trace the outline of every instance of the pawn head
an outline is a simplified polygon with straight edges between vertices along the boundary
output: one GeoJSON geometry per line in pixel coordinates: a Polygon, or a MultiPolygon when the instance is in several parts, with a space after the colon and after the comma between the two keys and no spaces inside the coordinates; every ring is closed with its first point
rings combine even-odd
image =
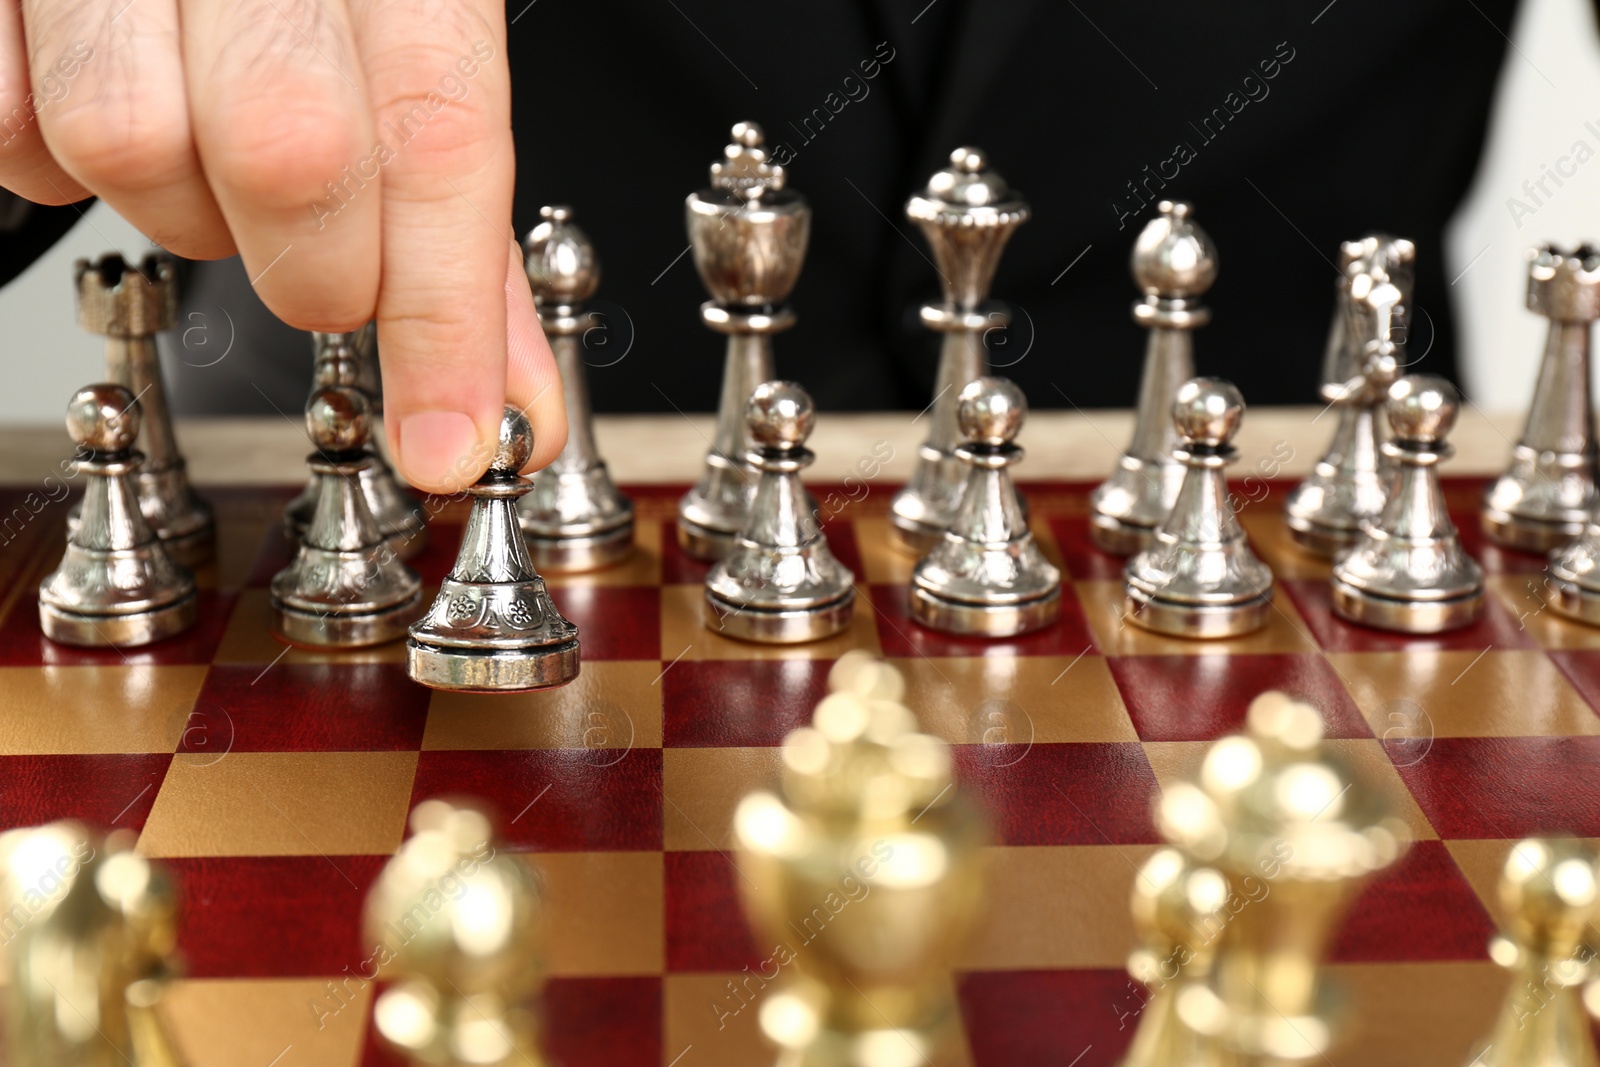
{"type": "Polygon", "coordinates": [[[1239,390],[1230,382],[1218,378],[1198,377],[1183,383],[1175,395],[1172,411],[1175,429],[1180,438],[1194,445],[1218,447],[1228,444],[1236,433],[1241,423],[1245,405],[1239,390]]]}
{"type": "Polygon", "coordinates": [[[66,427],[76,446],[97,452],[120,452],[131,448],[137,438],[140,425],[140,409],[132,393],[122,386],[110,383],[98,383],[79,390],[71,397],[66,412],[66,427]]]}
{"type": "Polygon", "coordinates": [[[1199,297],[1211,287],[1217,275],[1218,259],[1215,248],[1207,234],[1193,221],[1191,204],[1180,201],[1162,201],[1158,206],[1158,215],[1145,226],[1136,241],[1131,258],[1131,269],[1136,282],[1147,295],[1172,299],[1199,297]]]}
{"type": "Polygon", "coordinates": [[[1501,875],[1499,894],[1508,922],[1507,931],[1517,943],[1565,956],[1582,937],[1600,895],[1593,856],[1578,842],[1570,839],[1530,838],[1515,843],[1508,854],[1501,875]]]}
{"type": "Polygon", "coordinates": [[[496,450],[491,457],[488,468],[489,473],[516,475],[528,461],[533,452],[534,438],[531,425],[525,413],[517,407],[507,404],[503,411],[496,450]]]}
{"type": "Polygon", "coordinates": [[[540,209],[541,222],[528,233],[523,245],[525,268],[536,302],[542,304],[570,305],[588,299],[598,287],[601,272],[593,244],[583,230],[572,222],[572,209],[564,205],[547,205],[540,209]]]}
{"type": "Polygon", "coordinates": [[[1453,428],[1459,412],[1459,393],[1451,383],[1441,377],[1429,375],[1408,375],[1398,380],[1388,391],[1387,412],[1391,427],[1396,438],[1432,444],[1441,442],[1453,428]]]}
{"type": "Polygon", "coordinates": [[[958,425],[964,439],[993,447],[1011,443],[1019,432],[1025,419],[1027,406],[1023,392],[1010,380],[998,377],[983,377],[970,382],[959,395],[957,411],[958,425]]]}
{"type": "Polygon", "coordinates": [[[315,390],[307,402],[305,413],[307,433],[318,450],[328,452],[347,452],[362,448],[370,438],[371,404],[364,393],[356,389],[342,386],[330,386],[315,390]]]}
{"type": "Polygon", "coordinates": [[[769,381],[757,386],[750,396],[746,411],[747,426],[752,437],[759,446],[777,449],[791,449],[802,445],[809,437],[815,426],[815,411],[813,401],[805,389],[796,383],[787,381],[769,381]]]}

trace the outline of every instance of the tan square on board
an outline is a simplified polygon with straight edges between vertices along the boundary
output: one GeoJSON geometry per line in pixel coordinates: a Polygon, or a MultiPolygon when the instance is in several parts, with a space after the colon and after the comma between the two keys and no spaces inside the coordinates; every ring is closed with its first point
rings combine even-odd
{"type": "Polygon", "coordinates": [[[1238,514],[1239,521],[1248,535],[1253,549],[1279,579],[1327,580],[1331,573],[1331,561],[1320,557],[1299,546],[1294,540],[1284,518],[1282,495],[1269,497],[1250,506],[1238,514]]]}
{"type": "Polygon", "coordinates": [[[1373,731],[1379,738],[1399,722],[1412,732],[1431,730],[1436,737],[1565,736],[1600,734],[1600,720],[1542,649],[1491,649],[1455,651],[1416,649],[1407,651],[1332,654],[1328,657],[1373,731]]]}
{"type": "Polygon", "coordinates": [[[1104,656],[1088,653],[1075,657],[1042,657],[1010,656],[914,658],[890,660],[907,679],[906,703],[917,715],[924,729],[954,744],[1006,744],[1134,741],[1139,740],[1104,656]]]}
{"type": "Polygon", "coordinates": [[[663,660],[720,660],[833,659],[852,649],[863,649],[874,654],[881,652],[869,590],[865,584],[858,585],[852,624],[847,630],[831,638],[794,645],[763,644],[738,640],[723,636],[704,624],[704,585],[668,585],[661,587],[661,652],[663,660]]]}
{"type": "Polygon", "coordinates": [[[138,842],[140,851],[152,857],[390,854],[402,840],[417,761],[416,752],[230,752],[220,759],[175,756],[138,842]]]}
{"type": "MultiPolygon", "coordinates": [[[[275,638],[272,632],[274,617],[270,591],[266,589],[244,589],[239,595],[220,643],[212,658],[214,662],[228,664],[260,664],[264,669],[268,664],[287,663],[405,663],[405,644],[403,640],[357,649],[314,649],[288,646],[275,638]]],[[[430,603],[436,589],[430,587],[423,590],[423,603],[430,603]]]]}
{"type": "Polygon", "coordinates": [[[1355,964],[1337,964],[1326,967],[1326,978],[1346,996],[1347,1010],[1334,1047],[1329,1049],[1327,1062],[1368,1067],[1415,1067],[1418,1063],[1469,1065],[1501,1011],[1509,974],[1488,961],[1355,964]]]}
{"type": "Polygon", "coordinates": [[[662,525],[658,522],[639,522],[636,517],[634,533],[634,551],[619,564],[584,573],[568,574],[540,573],[551,588],[575,587],[655,586],[661,584],[662,525]]]}
{"type": "Polygon", "coordinates": [[[1498,598],[1510,616],[1540,648],[1563,650],[1600,649],[1600,627],[1591,626],[1562,616],[1550,605],[1551,595],[1546,583],[1546,573],[1527,574],[1493,574],[1486,577],[1486,585],[1492,595],[1498,598]]]}
{"type": "Polygon", "coordinates": [[[726,850],[733,847],[731,829],[734,810],[746,793],[776,783],[780,768],[780,749],[773,747],[723,748],[670,748],[663,750],[664,846],[667,850],[726,850]]]}
{"type": "Polygon", "coordinates": [[[370,984],[351,980],[343,1003],[326,991],[327,978],[265,979],[181,979],[174,982],[162,1005],[186,1067],[237,1067],[242,1064],[306,1067],[354,1067],[358,1062],[374,987],[370,984]],[[327,1006],[327,1012],[312,1010],[313,1003],[327,1006]]]}
{"type": "Polygon", "coordinates": [[[1280,589],[1275,592],[1273,611],[1266,626],[1256,632],[1235,638],[1204,640],[1170,637],[1145,630],[1124,618],[1126,611],[1122,581],[1118,580],[1076,581],[1075,587],[1100,651],[1107,655],[1283,653],[1318,651],[1314,639],[1289,597],[1280,589]]]}
{"type": "Polygon", "coordinates": [[[536,861],[544,876],[546,910],[551,919],[546,928],[549,971],[555,976],[654,975],[664,970],[663,877],[662,853],[653,852],[551,852],[539,854],[536,861]]]}
{"type": "Polygon", "coordinates": [[[431,693],[423,749],[486,750],[580,748],[660,748],[662,737],[662,694],[660,661],[597,661],[585,663],[576,681],[554,690],[514,694],[478,694],[438,691],[431,693]]]}
{"type": "Polygon", "coordinates": [[[40,666],[0,668],[0,755],[174,752],[182,736],[206,674],[206,666],[40,666]]]}

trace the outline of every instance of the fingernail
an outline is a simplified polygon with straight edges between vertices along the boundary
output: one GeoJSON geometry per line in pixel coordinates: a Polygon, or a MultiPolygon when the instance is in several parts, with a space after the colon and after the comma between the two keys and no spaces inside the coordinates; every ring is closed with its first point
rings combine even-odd
{"type": "Polygon", "coordinates": [[[413,482],[431,489],[442,489],[453,492],[472,482],[478,472],[472,464],[478,434],[474,421],[463,412],[427,411],[408,415],[401,421],[399,436],[400,464],[405,475],[413,482]]]}

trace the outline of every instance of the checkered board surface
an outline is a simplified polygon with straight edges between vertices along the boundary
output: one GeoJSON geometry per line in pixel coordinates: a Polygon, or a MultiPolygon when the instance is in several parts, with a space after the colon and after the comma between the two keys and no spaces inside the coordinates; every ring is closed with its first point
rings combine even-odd
{"type": "MultiPolygon", "coordinates": [[[[1333,745],[1392,795],[1418,839],[1406,858],[1359,897],[1331,952],[1356,1022],[1334,1064],[1460,1064],[1497,1012],[1507,978],[1486,959],[1497,872],[1511,839],[1558,829],[1600,838],[1600,631],[1559,620],[1537,598],[1542,560],[1484,546],[1474,518],[1481,482],[1455,481],[1447,493],[1466,542],[1490,572],[1493,597],[1482,622],[1442,638],[1408,639],[1347,625],[1331,616],[1324,565],[1296,551],[1281,524],[1282,485],[1240,516],[1280,581],[1272,624],[1248,638],[1204,644],[1152,636],[1119,622],[1120,563],[1089,545],[1085,485],[1027,485],[1037,537],[1067,576],[1059,625],[1017,640],[987,642],[938,636],[909,621],[905,585],[912,563],[890,548],[884,486],[828,523],[833,550],[859,576],[855,626],[837,639],[786,650],[744,645],[706,631],[698,619],[704,568],[678,553],[671,526],[678,489],[637,489],[639,552],[619,570],[550,582],[558,604],[581,628],[585,664],[577,683],[546,695],[468,696],[430,692],[405,678],[401,646],[337,655],[284,650],[269,634],[268,580],[287,561],[277,519],[294,490],[210,490],[220,523],[217,562],[201,571],[201,621],[190,633],[129,655],[54,647],[39,634],[33,589],[59,556],[65,503],[48,505],[0,549],[0,827],[70,818],[140,831],[140,848],[176,873],[185,901],[180,942],[188,970],[171,999],[178,1038],[193,1064],[343,1067],[390,1062],[370,1037],[371,985],[350,979],[347,1005],[328,995],[328,980],[362,970],[357,920],[366,889],[402,839],[408,809],[433,794],[477,794],[498,808],[508,847],[539,854],[552,914],[546,1045],[558,1065],[721,1067],[770,1063],[749,1008],[729,1016],[728,978],[769,954],[745,930],[728,824],[738,797],[775,774],[779,740],[810,716],[832,661],[850,647],[882,653],[903,670],[923,726],[954,743],[960,784],[986,802],[994,821],[989,914],[955,977],[966,1039],[955,1060],[987,1067],[1114,1064],[1132,1035],[1139,1002],[1121,967],[1132,938],[1126,902],[1135,869],[1158,844],[1150,819],[1151,794],[1196,764],[1207,742],[1238,727],[1249,698],[1273,686],[1301,694],[1324,711],[1333,745]]],[[[451,564],[466,510],[454,503],[437,514],[419,571],[436,584],[451,564]]],[[[22,490],[0,493],[0,516],[23,503],[22,490]]]]}

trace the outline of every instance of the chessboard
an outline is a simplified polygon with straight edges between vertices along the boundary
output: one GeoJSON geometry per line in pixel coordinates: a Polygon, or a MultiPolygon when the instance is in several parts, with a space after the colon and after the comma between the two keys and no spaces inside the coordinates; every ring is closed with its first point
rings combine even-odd
{"type": "MultiPolygon", "coordinates": [[[[581,627],[584,663],[576,683],[548,693],[482,696],[429,691],[406,679],[401,645],[351,652],[291,651],[271,637],[268,580],[288,560],[279,515],[299,487],[202,489],[217,510],[217,559],[200,571],[201,622],[178,638],[127,653],[66,648],[41,637],[33,591],[60,555],[67,500],[26,507],[30,522],[5,527],[0,579],[0,827],[67,818],[138,833],[138,849],[171,869],[184,897],[179,947],[187,970],[170,998],[175,1033],[192,1066],[339,1067],[390,1063],[368,1025],[374,990],[358,924],[365,891],[402,840],[408,809],[430,795],[480,796],[497,810],[506,848],[537,854],[551,914],[544,1043],[555,1065],[722,1067],[771,1063],[750,1007],[728,985],[766,957],[741,915],[729,820],[738,797],[775,774],[777,746],[823,696],[828,666],[848,648],[879,652],[903,671],[923,727],[954,744],[959,785],[986,805],[993,823],[987,916],[954,976],[965,1038],[955,1061],[990,1067],[1114,1065],[1136,1029],[1143,995],[1122,969],[1133,938],[1126,900],[1136,869],[1155,847],[1151,795],[1196,764],[1207,742],[1239,727],[1248,700],[1270,687],[1301,695],[1324,713],[1332,746],[1391,794],[1417,840],[1403,860],[1363,890],[1332,945],[1330,971],[1348,994],[1339,1064],[1464,1064],[1500,1009],[1508,977],[1487,959],[1498,871],[1511,840],[1553,830],[1600,838],[1600,634],[1543,609],[1542,558],[1504,552],[1482,541],[1475,515],[1483,480],[1458,478],[1445,491],[1468,548],[1487,568],[1493,597],[1481,622],[1441,637],[1403,637],[1342,623],[1331,614],[1325,565],[1295,549],[1281,521],[1285,482],[1240,485],[1241,520],[1280,581],[1271,625],[1244,638],[1202,643],[1152,636],[1122,620],[1119,562],[1088,541],[1087,484],[1024,482],[1036,537],[1066,576],[1060,624],[1014,640],[963,640],[920,629],[908,616],[909,559],[891,548],[886,510],[893,486],[813,487],[819,500],[848,500],[826,522],[834,552],[856,572],[861,597],[852,630],[819,644],[774,648],[736,643],[700,625],[703,566],[681,555],[672,534],[677,487],[637,486],[638,551],[614,571],[549,580],[557,605],[581,627]]],[[[416,568],[435,585],[452,564],[466,508],[443,503],[416,568]]],[[[18,514],[28,490],[0,490],[0,515],[18,514]]]]}

